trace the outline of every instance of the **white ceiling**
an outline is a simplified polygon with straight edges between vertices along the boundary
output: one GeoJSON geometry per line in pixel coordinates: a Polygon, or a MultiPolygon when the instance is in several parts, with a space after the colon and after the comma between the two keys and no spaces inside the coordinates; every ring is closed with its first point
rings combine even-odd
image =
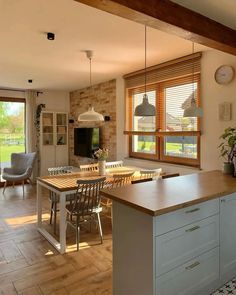
{"type": "Polygon", "coordinates": [[[236,0],[171,0],[171,1],[186,7],[212,19],[223,24],[236,30],[236,0]]]}
{"type": "MultiPolygon", "coordinates": [[[[101,82],[121,75],[142,68],[144,63],[144,26],[101,11],[70,0],[0,0],[0,38],[1,42],[0,57],[0,87],[27,89],[75,90],[89,85],[89,64],[82,50],[94,50],[94,55],[92,67],[93,71],[93,83],[101,82]],[[56,35],[56,41],[47,41],[45,33],[52,30],[56,35]],[[27,83],[27,79],[33,79],[33,85],[27,83]]],[[[154,29],[149,28],[147,38],[148,66],[191,53],[192,46],[190,42],[167,34],[154,29]]],[[[198,0],[174,0],[180,2],[201,2],[204,7],[206,1],[209,5],[218,6],[224,2],[232,5],[235,0],[198,0]]],[[[196,45],[196,51],[207,49],[203,46],[196,45]]],[[[233,8],[229,6],[229,13],[233,8]]],[[[221,11],[226,13],[225,9],[221,11]]]]}

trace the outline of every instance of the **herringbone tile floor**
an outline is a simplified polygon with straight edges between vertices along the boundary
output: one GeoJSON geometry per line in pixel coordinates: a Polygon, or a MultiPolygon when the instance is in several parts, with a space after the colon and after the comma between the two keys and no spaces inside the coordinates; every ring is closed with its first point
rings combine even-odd
{"type": "MultiPolygon", "coordinates": [[[[78,295],[107,294],[112,294],[111,288],[112,264],[112,242],[110,220],[103,218],[104,241],[103,245],[99,244],[99,236],[94,228],[92,234],[85,230],[81,234],[80,252],[75,252],[74,232],[68,228],[68,237],[69,253],[61,255],[37,232],[36,225],[36,198],[35,189],[28,186],[26,190],[26,195],[23,201],[21,187],[7,188],[4,196],[0,188],[0,295],[10,295],[14,294],[27,295],[46,294],[55,295],[74,294],[78,295]]],[[[44,207],[44,214],[45,224],[48,225],[49,213],[49,209],[48,194],[45,194],[44,207]]]]}
{"type": "MultiPolygon", "coordinates": [[[[86,230],[82,231],[81,236],[80,251],[76,252],[74,232],[68,228],[67,240],[69,253],[61,255],[39,234],[36,228],[36,197],[35,188],[28,186],[26,190],[26,195],[23,201],[21,187],[7,188],[4,196],[0,188],[0,295],[11,295],[15,294],[24,295],[63,295],[67,294],[78,295],[112,295],[112,241],[110,219],[102,218],[104,236],[104,245],[99,244],[99,236],[94,228],[92,233],[86,230]]],[[[232,294],[236,294],[236,280],[232,280],[212,295],[232,294]]],[[[48,223],[49,217],[49,205],[47,192],[45,192],[44,203],[44,214],[45,226],[50,227],[48,223]]]]}

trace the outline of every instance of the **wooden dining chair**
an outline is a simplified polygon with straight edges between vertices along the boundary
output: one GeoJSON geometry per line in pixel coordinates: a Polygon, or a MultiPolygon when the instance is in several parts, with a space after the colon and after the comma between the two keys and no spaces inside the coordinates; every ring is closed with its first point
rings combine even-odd
{"type": "Polygon", "coordinates": [[[134,171],[126,173],[113,174],[113,179],[111,187],[112,188],[120,187],[128,184],[131,184],[132,178],[133,180],[134,171]]]}
{"type": "MultiPolygon", "coordinates": [[[[127,173],[113,174],[113,180],[104,183],[104,188],[106,189],[110,189],[124,186],[132,183],[130,182],[132,181],[134,172],[131,172],[127,173]]],[[[112,221],[112,203],[111,199],[103,197],[102,196],[101,204],[104,209],[105,213],[105,216],[111,219],[112,221]]]]}
{"type": "Polygon", "coordinates": [[[109,169],[114,168],[123,167],[123,161],[114,161],[112,162],[106,162],[106,168],[109,169]]]}
{"type": "Polygon", "coordinates": [[[92,164],[80,165],[80,171],[85,172],[91,172],[98,171],[98,163],[94,163],[92,164]]]}
{"type": "Polygon", "coordinates": [[[161,178],[160,177],[162,170],[160,167],[159,169],[145,170],[140,170],[140,179],[150,178],[155,179],[161,178]]]}
{"type": "MultiPolygon", "coordinates": [[[[51,202],[50,211],[50,224],[52,224],[52,220],[53,220],[54,232],[56,235],[56,227],[57,217],[57,213],[59,210],[58,206],[59,200],[59,198],[57,194],[51,191],[50,190],[49,198],[50,204],[51,202]]],[[[67,174],[72,172],[73,167],[71,166],[62,166],[60,167],[56,167],[48,168],[48,173],[50,176],[67,174]]],[[[72,201],[70,200],[74,198],[74,194],[71,194],[66,196],[66,200],[67,202],[72,201]]]]}
{"type": "Polygon", "coordinates": [[[80,232],[80,227],[83,223],[96,221],[93,217],[97,217],[97,222],[99,227],[100,239],[103,244],[103,236],[100,215],[102,208],[100,204],[100,200],[101,198],[99,192],[103,187],[106,178],[104,177],[94,179],[86,180],[77,180],[78,187],[76,192],[75,197],[70,204],[66,205],[67,215],[67,224],[73,227],[76,231],[76,237],[77,251],[79,250],[80,232]]]}

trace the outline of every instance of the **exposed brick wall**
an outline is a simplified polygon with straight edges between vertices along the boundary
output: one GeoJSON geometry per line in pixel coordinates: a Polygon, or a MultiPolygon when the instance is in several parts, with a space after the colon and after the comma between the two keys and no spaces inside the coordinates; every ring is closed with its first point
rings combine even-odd
{"type": "Polygon", "coordinates": [[[80,157],[74,155],[74,128],[83,127],[100,127],[100,147],[109,148],[109,160],[116,160],[116,79],[95,85],[90,88],[90,87],[74,91],[70,93],[70,118],[74,119],[76,123],[69,123],[69,159],[70,165],[78,166],[79,164],[84,163],[91,162],[91,159],[84,158],[80,157]],[[106,122],[93,123],[81,122],[77,122],[78,115],[88,110],[89,103],[94,107],[95,111],[107,116],[110,116],[111,120],[106,122]]]}

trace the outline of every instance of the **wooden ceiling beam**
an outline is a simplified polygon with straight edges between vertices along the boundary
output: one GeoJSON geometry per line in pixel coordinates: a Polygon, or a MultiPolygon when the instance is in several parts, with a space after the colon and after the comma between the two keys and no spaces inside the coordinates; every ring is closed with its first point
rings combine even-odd
{"type": "Polygon", "coordinates": [[[231,54],[236,55],[236,31],[202,15],[168,0],[74,0],[76,1],[122,17],[157,29],[200,44],[231,54]]]}

